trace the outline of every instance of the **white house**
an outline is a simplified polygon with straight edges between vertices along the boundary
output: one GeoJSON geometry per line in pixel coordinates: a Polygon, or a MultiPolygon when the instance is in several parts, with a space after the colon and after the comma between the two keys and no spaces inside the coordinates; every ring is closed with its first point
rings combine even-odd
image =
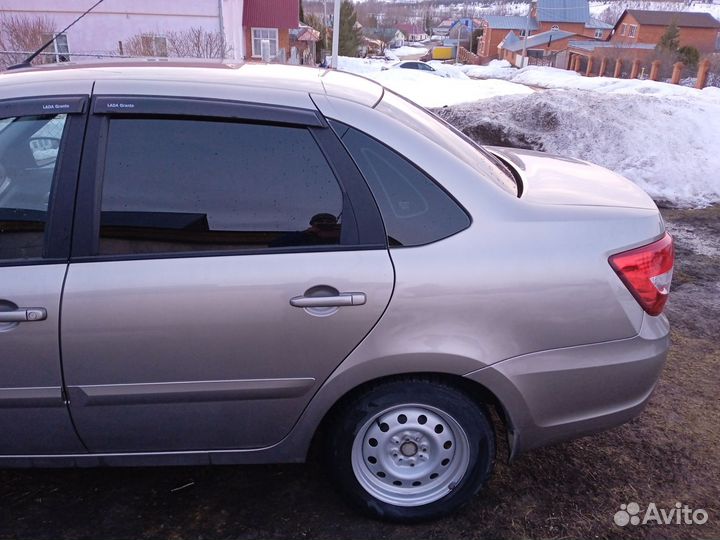
{"type": "MultiPolygon", "coordinates": [[[[106,0],[67,32],[67,49],[71,58],[73,54],[120,54],[124,43],[131,37],[145,34],[153,40],[152,47],[157,50],[157,55],[161,57],[165,46],[163,35],[169,32],[177,32],[193,28],[201,28],[208,32],[223,32],[229,50],[229,59],[239,60],[245,56],[246,41],[243,32],[243,0],[106,0]]],[[[48,16],[55,24],[55,31],[61,30],[96,2],[94,0],[0,0],[0,13],[9,15],[48,16]]],[[[61,44],[65,47],[65,38],[61,44]]]]}

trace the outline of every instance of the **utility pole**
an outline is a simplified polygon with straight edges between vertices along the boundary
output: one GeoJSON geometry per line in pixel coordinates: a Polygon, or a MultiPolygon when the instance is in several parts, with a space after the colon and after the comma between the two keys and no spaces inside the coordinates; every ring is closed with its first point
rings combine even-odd
{"type": "Polygon", "coordinates": [[[335,0],[334,6],[333,23],[332,57],[331,66],[333,69],[337,69],[338,63],[339,44],[340,30],[340,10],[341,0],[335,0]]]}
{"type": "Polygon", "coordinates": [[[526,19],[525,34],[523,42],[523,45],[521,61],[521,68],[526,66],[525,65],[527,50],[527,42],[529,30],[530,22],[530,16],[532,8],[532,4],[530,4],[528,9],[528,13],[526,19]]]}

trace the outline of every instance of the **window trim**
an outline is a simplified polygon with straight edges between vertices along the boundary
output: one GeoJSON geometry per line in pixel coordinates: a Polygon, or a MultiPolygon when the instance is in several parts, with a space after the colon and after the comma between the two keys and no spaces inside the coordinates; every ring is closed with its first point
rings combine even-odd
{"type": "Polygon", "coordinates": [[[158,96],[95,96],[93,100],[82,161],[72,244],[71,262],[77,262],[231,256],[381,249],[388,249],[381,217],[370,192],[359,172],[354,176],[327,136],[332,134],[325,120],[317,111],[254,103],[158,96]],[[174,252],[123,254],[112,255],[98,254],[102,188],[108,132],[111,119],[124,117],[177,119],[206,121],[211,120],[268,125],[303,127],[309,131],[327,162],[343,195],[343,243],[336,245],[292,246],[274,248],[182,251],[174,252]],[[138,107],[117,109],[107,106],[114,103],[133,103],[138,107]],[[368,198],[372,203],[372,208],[368,204],[368,198]]]}
{"type": "Polygon", "coordinates": [[[39,97],[0,100],[0,118],[35,116],[55,114],[67,114],[51,186],[51,191],[48,201],[47,219],[45,228],[43,252],[40,257],[25,259],[0,259],[0,267],[23,266],[66,263],[70,255],[71,235],[80,162],[87,119],[86,106],[89,96],[85,95],[52,95],[39,97]]]}
{"type": "MultiPolygon", "coordinates": [[[[261,27],[251,27],[250,37],[251,41],[251,52],[253,58],[261,58],[261,51],[256,51],[255,46],[255,34],[254,36],[256,30],[265,30],[274,31],[275,35],[276,49],[276,55],[271,55],[271,57],[276,56],[280,48],[279,39],[280,35],[279,32],[279,28],[261,27]]],[[[259,38],[261,40],[265,38],[259,38]]]]}

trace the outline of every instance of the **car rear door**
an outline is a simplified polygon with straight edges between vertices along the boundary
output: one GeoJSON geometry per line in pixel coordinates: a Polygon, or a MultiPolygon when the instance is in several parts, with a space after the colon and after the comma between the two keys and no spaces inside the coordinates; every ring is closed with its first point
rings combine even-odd
{"type": "Polygon", "coordinates": [[[83,448],[73,428],[63,395],[59,340],[59,324],[62,287],[66,272],[69,253],[73,206],[85,120],[83,113],[88,98],[81,96],[53,96],[45,98],[0,100],[0,455],[31,455],[84,452],[83,448]]]}
{"type": "Polygon", "coordinates": [[[215,100],[129,96],[95,96],[87,138],[98,143],[84,154],[72,259],[66,281],[63,305],[62,354],[72,416],[82,440],[92,452],[147,452],[255,448],[273,445],[287,434],[318,387],[374,326],[390,300],[394,276],[379,212],[363,179],[322,117],[316,111],[215,100]]]}

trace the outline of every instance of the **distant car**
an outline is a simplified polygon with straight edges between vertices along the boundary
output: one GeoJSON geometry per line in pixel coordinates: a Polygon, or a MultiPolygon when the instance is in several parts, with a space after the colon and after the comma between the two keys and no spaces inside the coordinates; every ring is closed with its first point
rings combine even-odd
{"type": "Polygon", "coordinates": [[[382,67],[383,70],[396,69],[409,69],[430,72],[435,75],[442,77],[448,77],[448,74],[435,68],[426,62],[418,60],[409,60],[407,61],[403,61],[387,66],[382,67]]]}
{"type": "Polygon", "coordinates": [[[370,80],[335,71],[275,65],[196,67],[119,64],[46,67],[0,73],[0,466],[199,465],[305,461],[315,441],[323,469],[357,506],[381,518],[405,521],[440,517],[471,499],[489,479],[495,459],[496,437],[504,433],[511,458],[530,449],[614,427],[640,414],[658,380],[668,348],[669,324],[663,313],[672,275],[673,247],[655,203],[637,185],[607,170],[578,160],[519,149],[481,147],[437,117],[370,80]]]}

